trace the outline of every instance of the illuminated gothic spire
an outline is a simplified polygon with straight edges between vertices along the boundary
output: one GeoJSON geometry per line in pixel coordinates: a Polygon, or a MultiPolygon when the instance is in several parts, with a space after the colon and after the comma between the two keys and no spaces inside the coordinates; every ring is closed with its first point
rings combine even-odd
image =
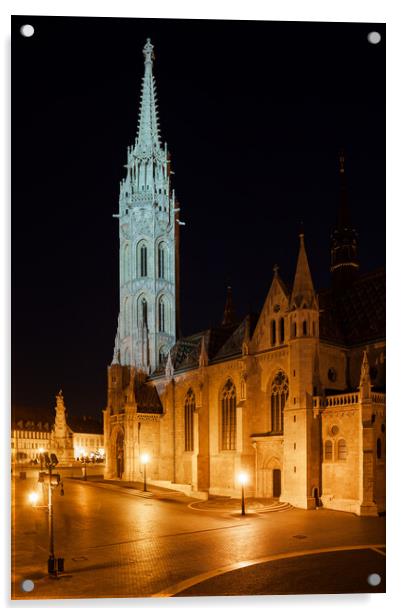
{"type": "Polygon", "coordinates": [[[309,308],[313,306],[315,298],[315,293],[309,266],[304,243],[304,233],[299,233],[300,242],[300,246],[291,300],[291,305],[297,308],[305,306],[305,307],[309,308]]]}
{"type": "Polygon", "coordinates": [[[160,150],[161,146],[159,132],[155,79],[152,72],[154,55],[153,48],[149,37],[143,49],[145,60],[145,70],[142,85],[141,102],[140,107],[138,128],[134,151],[135,155],[150,154],[155,150],[160,150]]]}

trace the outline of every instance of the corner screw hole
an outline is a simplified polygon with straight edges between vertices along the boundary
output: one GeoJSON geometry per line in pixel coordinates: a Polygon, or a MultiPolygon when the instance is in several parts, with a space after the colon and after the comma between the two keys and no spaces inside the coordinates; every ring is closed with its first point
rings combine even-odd
{"type": "Polygon", "coordinates": [[[25,24],[21,26],[20,31],[21,35],[24,37],[32,37],[35,31],[33,26],[29,24],[25,24]]]}
{"type": "Polygon", "coordinates": [[[368,41],[372,44],[377,44],[381,41],[381,37],[380,33],[376,31],[371,31],[367,36],[368,41]]]}
{"type": "Polygon", "coordinates": [[[23,581],[21,587],[22,585],[22,590],[25,592],[31,592],[34,588],[34,582],[31,580],[27,579],[23,581]]]}
{"type": "Polygon", "coordinates": [[[379,585],[381,581],[381,577],[380,575],[376,573],[373,573],[369,575],[367,579],[369,585],[373,586],[377,586],[379,585]]]}

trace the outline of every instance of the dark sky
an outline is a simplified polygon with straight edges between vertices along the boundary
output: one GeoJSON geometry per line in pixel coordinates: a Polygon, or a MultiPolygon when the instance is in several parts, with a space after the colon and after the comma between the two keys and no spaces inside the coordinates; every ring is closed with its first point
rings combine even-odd
{"type": "Polygon", "coordinates": [[[156,60],[154,64],[163,140],[167,141],[175,169],[174,184],[182,209],[181,264],[182,333],[193,333],[221,321],[227,283],[231,283],[238,315],[261,308],[269,287],[275,262],[285,282],[293,281],[301,220],[316,289],[329,286],[329,237],[338,206],[338,150],[344,147],[352,217],[360,236],[359,253],[363,272],[385,264],[385,25],[94,18],[16,17],[12,21],[12,390],[14,403],[52,408],[57,390],[63,389],[68,410],[73,414],[99,414],[106,402],[106,368],[112,358],[118,311],[118,221],[111,216],[118,211],[119,180],[125,175],[126,147],[134,142],[143,65],[142,47],[149,36],[155,46],[156,60]],[[35,26],[33,38],[22,38],[18,29],[26,22],[35,26]],[[383,37],[380,45],[370,45],[366,33],[377,29],[383,37]]]}

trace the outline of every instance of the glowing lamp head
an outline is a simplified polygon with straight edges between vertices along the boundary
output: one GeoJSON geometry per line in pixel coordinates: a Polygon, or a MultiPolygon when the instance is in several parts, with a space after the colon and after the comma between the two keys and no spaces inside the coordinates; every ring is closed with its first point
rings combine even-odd
{"type": "Polygon", "coordinates": [[[35,490],[28,495],[28,499],[32,506],[35,506],[37,503],[39,499],[39,495],[35,490]]]}
{"type": "Polygon", "coordinates": [[[150,458],[149,454],[145,453],[142,453],[140,459],[142,464],[147,464],[149,462],[150,458]]]}
{"type": "Polygon", "coordinates": [[[242,473],[239,473],[238,478],[239,483],[243,486],[247,484],[248,480],[248,474],[244,472],[240,472],[242,473]]]}
{"type": "Polygon", "coordinates": [[[45,450],[43,449],[45,448],[41,447],[39,449],[39,453],[42,454],[43,454],[45,450]]]}

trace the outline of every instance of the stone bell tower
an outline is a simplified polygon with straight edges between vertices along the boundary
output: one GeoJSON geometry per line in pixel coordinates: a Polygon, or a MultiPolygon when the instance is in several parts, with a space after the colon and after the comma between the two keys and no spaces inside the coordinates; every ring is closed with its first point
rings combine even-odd
{"type": "Polygon", "coordinates": [[[320,444],[320,429],[319,418],[314,416],[313,405],[313,396],[318,383],[319,310],[317,296],[314,289],[304,243],[304,234],[301,233],[298,259],[289,308],[290,331],[289,348],[290,369],[289,384],[289,395],[284,414],[284,438],[283,488],[281,499],[294,505],[306,509],[315,507],[314,490],[319,487],[320,444]]]}
{"type": "Polygon", "coordinates": [[[139,114],[138,130],[134,145],[127,149],[126,177],[120,183],[119,213],[115,215],[119,220],[120,252],[120,308],[113,360],[113,364],[132,366],[148,374],[166,360],[169,350],[176,341],[178,310],[178,283],[179,269],[178,248],[180,223],[177,218],[178,206],[170,183],[171,165],[167,145],[161,145],[153,67],[154,55],[152,42],[148,38],[143,50],[145,63],[139,114]]]}

